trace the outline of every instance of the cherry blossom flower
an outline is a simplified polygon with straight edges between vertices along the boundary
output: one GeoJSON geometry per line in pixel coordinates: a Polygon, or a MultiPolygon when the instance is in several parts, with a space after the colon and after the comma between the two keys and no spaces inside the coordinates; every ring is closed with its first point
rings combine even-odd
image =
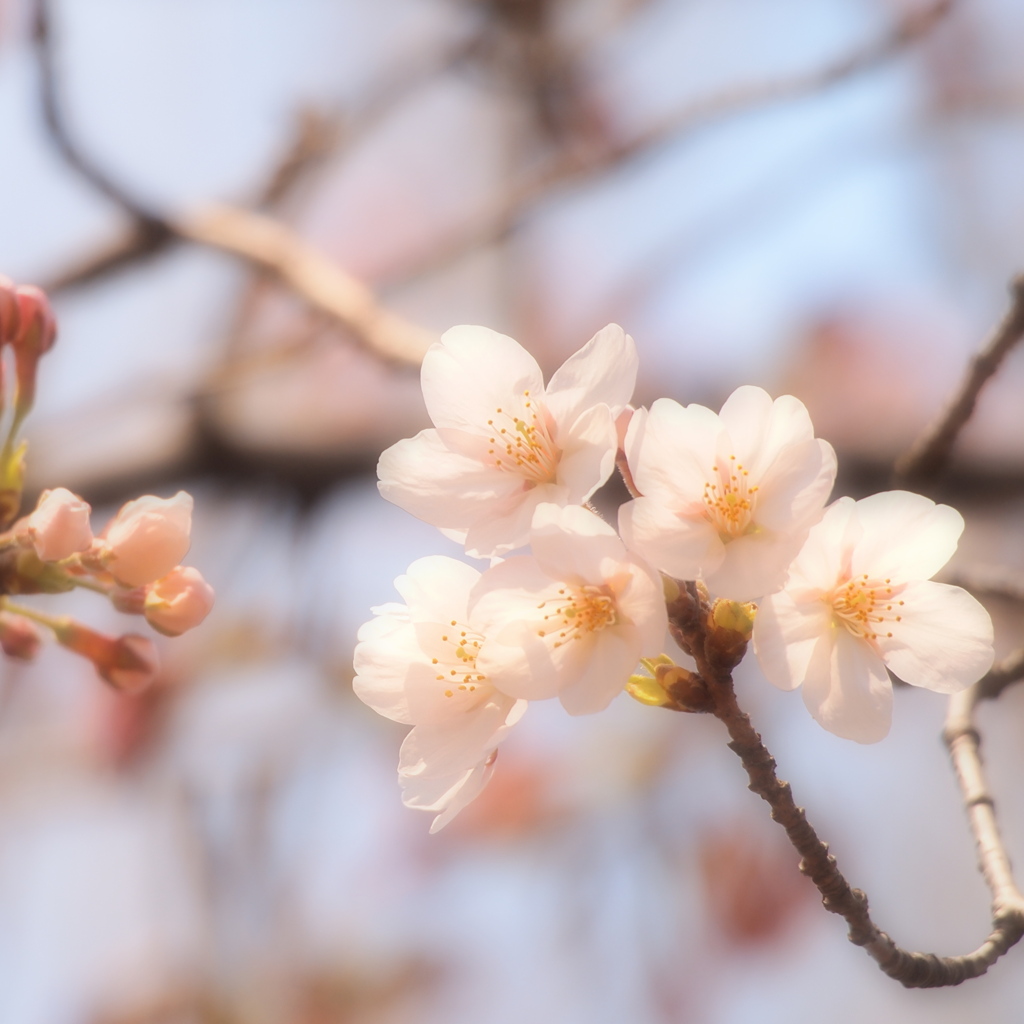
{"type": "Polygon", "coordinates": [[[60,561],[89,548],[93,539],[90,523],[90,506],[79,497],[62,486],[43,492],[34,511],[15,528],[34,548],[38,557],[44,561],[60,561]]]}
{"type": "Polygon", "coordinates": [[[143,610],[146,620],[155,629],[166,636],[177,636],[197,626],[206,618],[213,606],[215,593],[196,568],[179,566],[165,576],[146,587],[143,610]]]}
{"type": "Polygon", "coordinates": [[[615,420],[632,396],[637,370],[634,341],[616,325],[606,326],[557,370],[546,388],[537,361],[514,340],[483,327],[463,326],[451,329],[425,355],[421,377],[424,400],[434,427],[397,443],[382,454],[378,467],[379,487],[384,497],[463,543],[468,553],[484,558],[504,553],[525,544],[535,508],[542,503],[581,504],[611,475],[617,448],[615,420]]]}
{"type": "Polygon", "coordinates": [[[406,604],[389,604],[373,609],[376,617],[360,628],[354,659],[356,675],[353,685],[358,697],[385,717],[414,726],[400,752],[399,773],[405,805],[437,813],[431,831],[437,831],[480,792],[490,776],[498,745],[524,712],[528,703],[497,691],[477,664],[486,639],[467,610],[470,591],[480,578],[478,570],[445,556],[430,556],[416,560],[395,584],[406,604]]]}
{"type": "Polygon", "coordinates": [[[662,651],[667,625],[663,586],[657,571],[627,551],[612,528],[592,512],[578,506],[541,505],[537,510],[530,538],[533,554],[511,557],[485,572],[471,594],[470,608],[473,619],[489,638],[476,663],[496,688],[505,693],[530,700],[558,696],[569,714],[587,714],[603,710],[625,686],[641,657],[662,651]]]}
{"type": "Polygon", "coordinates": [[[992,623],[986,610],[965,590],[929,580],[953,555],[964,521],[956,510],[913,493],[892,490],[863,499],[842,498],[829,507],[793,563],[785,589],[763,600],[756,617],[753,634],[754,648],[767,679],[784,690],[802,685],[805,704],[818,723],[837,735],[864,743],[876,742],[889,733],[892,710],[892,690],[887,668],[907,683],[943,693],[957,692],[979,679],[993,664],[992,623]]]}
{"type": "Polygon", "coordinates": [[[642,496],[620,508],[619,525],[625,543],[663,571],[681,580],[702,577],[712,593],[743,602],[777,590],[783,583],[788,566],[821,513],[835,480],[836,460],[830,444],[816,438],[805,405],[790,395],[774,400],[760,388],[743,385],[732,394],[718,414],[696,404],[684,407],[669,399],[656,400],[649,412],[638,410],[631,419],[624,448],[634,483],[642,496]]]}
{"type": "Polygon", "coordinates": [[[125,504],[107,527],[100,543],[100,557],[104,565],[120,583],[130,586],[149,584],[165,576],[179,564],[189,549],[193,498],[186,492],[180,491],[169,500],[146,495],[125,504]]]}

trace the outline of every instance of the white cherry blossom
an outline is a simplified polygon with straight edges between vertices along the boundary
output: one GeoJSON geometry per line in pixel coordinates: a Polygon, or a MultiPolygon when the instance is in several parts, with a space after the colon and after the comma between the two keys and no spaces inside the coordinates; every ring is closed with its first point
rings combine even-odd
{"type": "Polygon", "coordinates": [[[581,504],[612,474],[617,446],[615,419],[629,401],[635,384],[637,359],[634,343],[617,325],[608,325],[557,369],[546,388],[537,361],[513,339],[483,327],[463,326],[448,330],[423,358],[421,380],[425,403],[434,427],[395,444],[383,453],[378,464],[379,488],[384,497],[463,543],[468,553],[482,558],[500,555],[526,543],[535,508],[542,503],[581,504]]]}
{"type": "Polygon", "coordinates": [[[399,776],[405,805],[436,812],[431,832],[442,827],[483,788],[490,775],[499,743],[526,710],[527,702],[497,692],[477,665],[484,638],[467,613],[468,595],[481,573],[464,563],[442,556],[430,556],[416,560],[395,584],[406,604],[389,604],[373,609],[376,617],[360,628],[354,659],[356,675],[353,685],[358,697],[385,717],[415,726],[401,746],[399,776]]]}
{"type": "Polygon", "coordinates": [[[642,655],[657,654],[663,649],[667,625],[662,581],[654,569],[627,551],[612,528],[592,512],[578,506],[539,506],[530,536],[533,555],[513,556],[485,572],[471,594],[470,608],[473,619],[489,638],[476,663],[495,687],[511,696],[533,700],[558,696],[569,714],[587,714],[603,710],[624,687],[642,655]]]}
{"type": "Polygon", "coordinates": [[[753,635],[754,648],[766,677],[778,687],[789,690],[801,685],[805,704],[819,724],[837,735],[864,743],[879,741],[890,731],[893,693],[887,669],[907,683],[943,693],[957,692],[979,679],[993,664],[992,623],[986,610],[964,589],[929,581],[954,553],[964,522],[956,510],[913,493],[892,490],[863,499],[842,498],[829,507],[793,563],[785,589],[765,599],[756,616],[753,635]]]}
{"type": "Polygon", "coordinates": [[[679,579],[702,578],[713,593],[739,601],[750,601],[781,587],[788,567],[823,508],[835,480],[836,460],[830,444],[815,438],[807,410],[798,399],[787,395],[774,400],[760,388],[743,385],[730,396],[718,414],[697,404],[684,407],[666,398],[632,415],[624,446],[633,480],[641,496],[620,508],[619,525],[625,543],[663,571],[679,579]]]}

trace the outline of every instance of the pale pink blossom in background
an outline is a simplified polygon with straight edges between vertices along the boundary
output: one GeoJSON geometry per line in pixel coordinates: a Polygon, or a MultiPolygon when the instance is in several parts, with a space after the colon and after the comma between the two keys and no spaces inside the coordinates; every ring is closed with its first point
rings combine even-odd
{"type": "Polygon", "coordinates": [[[497,689],[514,696],[532,700],[558,696],[569,714],[586,714],[603,710],[626,685],[641,656],[659,654],[664,647],[667,622],[662,581],[657,571],[628,551],[613,529],[595,514],[582,507],[545,505],[538,508],[530,538],[532,555],[515,556],[488,569],[474,588],[470,604],[471,614],[489,639],[477,661],[497,689]]]}
{"type": "Polygon", "coordinates": [[[401,747],[399,774],[405,805],[436,813],[431,832],[439,830],[482,789],[489,779],[498,745],[523,714],[528,703],[497,691],[477,664],[486,639],[468,612],[469,593],[481,574],[464,563],[442,556],[429,556],[413,562],[406,574],[394,582],[406,604],[388,604],[374,609],[375,618],[361,626],[354,656],[354,690],[359,698],[383,716],[414,727],[401,747]]]}
{"type": "Polygon", "coordinates": [[[612,474],[617,446],[615,419],[631,399],[637,372],[637,355],[632,339],[616,325],[608,325],[557,369],[546,388],[537,361],[513,339],[480,326],[453,327],[425,355],[421,377],[424,399],[434,427],[397,443],[382,454],[378,467],[379,489],[384,497],[463,543],[468,553],[481,557],[499,555],[526,544],[535,507],[543,503],[582,504],[612,474]]]}
{"type": "Polygon", "coordinates": [[[26,518],[18,532],[23,534],[32,544],[39,558],[45,561],[60,561],[89,548],[93,540],[90,519],[91,508],[85,501],[65,488],[59,487],[43,492],[34,511],[26,518]]]}
{"type": "Polygon", "coordinates": [[[192,567],[179,566],[146,588],[143,610],[147,622],[160,633],[169,636],[177,636],[197,626],[206,618],[213,606],[215,597],[213,589],[204,579],[199,571],[192,567]]]}
{"type": "Polygon", "coordinates": [[[620,508],[619,525],[625,543],[663,571],[679,579],[702,579],[714,594],[738,601],[753,600],[781,587],[788,566],[820,515],[836,478],[836,459],[830,444],[814,437],[813,427],[803,403],[789,395],[774,400],[760,388],[743,385],[732,394],[718,414],[699,405],[682,406],[667,398],[633,414],[624,448],[634,483],[642,496],[620,508]]]}
{"type": "Polygon", "coordinates": [[[169,500],[147,495],[126,503],[104,531],[101,547],[101,557],[105,566],[119,582],[129,586],[137,586],[151,583],[165,576],[181,562],[189,548],[193,499],[187,492],[180,491],[169,500]]]}
{"type": "Polygon", "coordinates": [[[892,688],[887,669],[907,683],[947,694],[961,690],[981,677],[993,664],[993,628],[988,612],[964,589],[929,581],[954,553],[964,522],[958,511],[911,492],[891,491],[859,500],[844,497],[830,506],[794,562],[785,589],[765,599],[756,615],[753,636],[755,651],[766,677],[783,690],[802,686],[804,702],[816,720],[834,734],[868,744],[886,737],[891,724],[892,688]]]}

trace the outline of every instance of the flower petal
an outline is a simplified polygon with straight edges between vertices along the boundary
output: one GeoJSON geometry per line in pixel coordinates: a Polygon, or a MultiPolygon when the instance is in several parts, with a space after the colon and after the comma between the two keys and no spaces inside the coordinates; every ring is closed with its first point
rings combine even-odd
{"type": "Polygon", "coordinates": [[[616,324],[610,324],[601,330],[585,345],[570,357],[553,375],[546,391],[546,405],[558,420],[570,424],[589,408],[598,404],[607,405],[611,410],[613,419],[630,400],[634,390],[638,367],[638,357],[633,339],[616,324]]]}
{"type": "Polygon", "coordinates": [[[421,621],[444,622],[454,618],[463,621],[467,618],[468,594],[481,575],[478,570],[456,559],[439,555],[418,558],[408,568],[405,574],[395,579],[395,587],[404,600],[412,620],[421,621]]]}
{"type": "Polygon", "coordinates": [[[467,529],[480,519],[492,514],[497,503],[513,507],[525,486],[520,477],[485,466],[463,454],[453,452],[443,443],[436,430],[426,429],[411,439],[403,439],[383,452],[378,463],[378,488],[383,497],[424,521],[436,526],[455,529],[467,529]]]}
{"type": "Polygon", "coordinates": [[[567,503],[578,504],[587,500],[597,488],[607,481],[614,468],[618,442],[614,416],[606,405],[598,405],[586,411],[575,420],[569,430],[559,430],[556,441],[561,449],[556,478],[568,491],[567,503]]]}
{"type": "Polygon", "coordinates": [[[831,615],[822,601],[797,602],[785,591],[768,596],[759,606],[754,621],[753,646],[761,668],[768,680],[779,689],[792,690],[804,683],[812,672],[828,675],[828,651],[831,645],[831,615]],[[824,652],[815,652],[822,640],[825,644],[824,652]],[[816,654],[819,661],[824,657],[824,664],[815,662],[816,654]]]}
{"type": "Polygon", "coordinates": [[[560,702],[571,716],[596,713],[604,710],[625,687],[640,658],[640,651],[633,637],[623,636],[611,629],[606,629],[595,635],[595,641],[586,672],[573,684],[565,687],[559,693],[560,702]]]}
{"type": "Polygon", "coordinates": [[[421,383],[427,411],[436,427],[481,434],[487,430],[487,421],[494,417],[496,409],[508,407],[527,391],[539,397],[543,392],[543,376],[535,358],[513,339],[485,327],[464,325],[451,328],[427,352],[422,363],[421,383]]]}
{"type": "MultiPolygon", "coordinates": [[[[834,630],[827,666],[817,650],[812,658],[809,673],[802,690],[805,705],[817,722],[836,735],[862,743],[872,743],[883,739],[890,731],[892,712],[892,688],[885,665],[878,653],[865,641],[855,637],[842,627],[834,630]]],[[[823,637],[820,643],[825,647],[827,640],[823,637]]]]}
{"type": "Polygon", "coordinates": [[[901,608],[901,621],[885,623],[892,636],[879,635],[878,645],[887,666],[904,682],[943,693],[954,693],[972,684],[988,671],[993,661],[993,629],[990,615],[975,598],[961,588],[929,581],[908,583],[899,596],[905,602],[901,608]]]}
{"type": "Polygon", "coordinates": [[[644,496],[624,504],[619,511],[619,529],[627,548],[636,552],[659,569],[678,579],[696,579],[702,572],[707,574],[718,568],[725,556],[725,547],[711,524],[703,518],[682,517],[654,499],[644,496]]]}
{"type": "Polygon", "coordinates": [[[953,555],[964,526],[963,518],[955,509],[934,502],[918,494],[905,491],[890,491],[873,495],[857,502],[857,516],[864,532],[854,555],[851,569],[854,575],[865,573],[870,576],[889,577],[897,581],[926,580],[935,574],[953,555]]]}
{"type": "Polygon", "coordinates": [[[724,545],[724,558],[714,570],[702,573],[706,585],[713,594],[737,601],[751,601],[775,592],[785,583],[789,567],[800,548],[801,539],[799,535],[764,531],[739,537],[724,545]]]}
{"type": "Polygon", "coordinates": [[[626,437],[626,449],[629,467],[637,486],[642,494],[677,512],[695,515],[703,513],[703,495],[705,486],[711,479],[711,467],[715,465],[718,442],[722,429],[718,416],[707,408],[694,404],[684,407],[669,399],[657,399],[645,416],[640,409],[633,415],[626,437]]]}
{"type": "Polygon", "coordinates": [[[545,504],[537,507],[530,536],[531,548],[540,568],[552,579],[576,583],[603,583],[603,566],[607,561],[622,562],[626,557],[625,547],[613,528],[596,514],[579,505],[572,505],[561,508],[551,504],[545,504]]]}

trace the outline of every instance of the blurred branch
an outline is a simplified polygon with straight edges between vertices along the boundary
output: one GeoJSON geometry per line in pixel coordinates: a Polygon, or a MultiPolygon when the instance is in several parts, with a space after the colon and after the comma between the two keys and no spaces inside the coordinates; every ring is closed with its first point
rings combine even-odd
{"type": "Polygon", "coordinates": [[[745,113],[780,102],[810,96],[875,68],[927,35],[952,9],[956,0],[937,0],[926,7],[910,12],[890,29],[883,37],[817,69],[774,81],[730,89],[684,106],[628,140],[562,150],[558,158],[509,191],[492,208],[441,243],[432,245],[430,252],[394,269],[388,277],[389,284],[401,283],[441,268],[475,248],[504,241],[520,224],[532,207],[559,187],[580,183],[648,156],[686,134],[710,122],[745,113]]]}
{"type": "Polygon", "coordinates": [[[975,566],[943,573],[942,582],[963,588],[976,595],[989,596],[1024,603],[1024,573],[996,567],[975,566]]]}
{"type": "MultiPolygon", "coordinates": [[[[132,228],[120,248],[114,247],[47,285],[52,292],[54,284],[66,288],[98,277],[137,258],[159,252],[174,240],[186,240],[226,252],[274,275],[315,308],[329,316],[371,350],[386,358],[418,364],[435,337],[432,333],[381,307],[367,287],[303,243],[299,236],[280,223],[262,215],[215,205],[176,219],[159,216],[148,210],[81,152],[73,140],[59,99],[48,0],[36,0],[34,31],[45,120],[52,139],[69,167],[122,209],[132,219],[132,228]]],[[[292,146],[263,189],[262,200],[272,202],[287,190],[311,155],[322,150],[322,139],[312,143],[300,133],[299,147],[292,146]]]]}
{"type": "Polygon", "coordinates": [[[934,478],[944,467],[948,461],[957,437],[972,415],[983,386],[998,370],[1007,354],[1024,336],[1024,274],[1013,279],[1010,284],[1011,304],[1007,313],[984,348],[974,356],[958,392],[938,419],[896,464],[895,475],[897,481],[912,486],[919,486],[934,478]]]}
{"type": "Polygon", "coordinates": [[[1012,653],[994,665],[989,671],[976,685],[977,695],[975,701],[996,699],[1009,686],[1024,679],[1024,647],[1012,653]]]}
{"type": "MultiPolygon", "coordinates": [[[[781,824],[801,858],[800,870],[812,880],[822,896],[824,908],[845,918],[851,942],[864,948],[886,974],[910,989],[952,986],[985,973],[993,963],[1024,936],[1024,901],[1014,884],[996,826],[992,799],[987,790],[978,755],[979,738],[971,717],[983,683],[952,699],[946,737],[961,784],[979,849],[982,871],[993,894],[993,930],[979,948],[962,956],[947,957],[910,951],[896,945],[870,918],[867,894],[850,886],[834,858],[807,819],[804,809],[796,805],[789,783],[778,780],[775,760],[737,702],[730,671],[742,659],[746,645],[740,634],[712,627],[711,609],[705,597],[692,585],[680,584],[679,597],[668,605],[670,629],[682,648],[694,658],[699,675],[695,678],[712,713],[725,725],[730,737],[729,747],[739,756],[749,780],[748,788],[770,805],[773,820],[781,824]]],[[[1024,652],[1013,659],[1014,670],[1024,676],[1024,652]]]]}
{"type": "Polygon", "coordinates": [[[178,237],[237,256],[260,269],[271,272],[318,311],[325,313],[377,354],[387,358],[418,365],[429,346],[437,339],[434,333],[382,307],[370,289],[308,246],[285,225],[267,216],[223,205],[211,205],[171,222],[178,237]]]}

